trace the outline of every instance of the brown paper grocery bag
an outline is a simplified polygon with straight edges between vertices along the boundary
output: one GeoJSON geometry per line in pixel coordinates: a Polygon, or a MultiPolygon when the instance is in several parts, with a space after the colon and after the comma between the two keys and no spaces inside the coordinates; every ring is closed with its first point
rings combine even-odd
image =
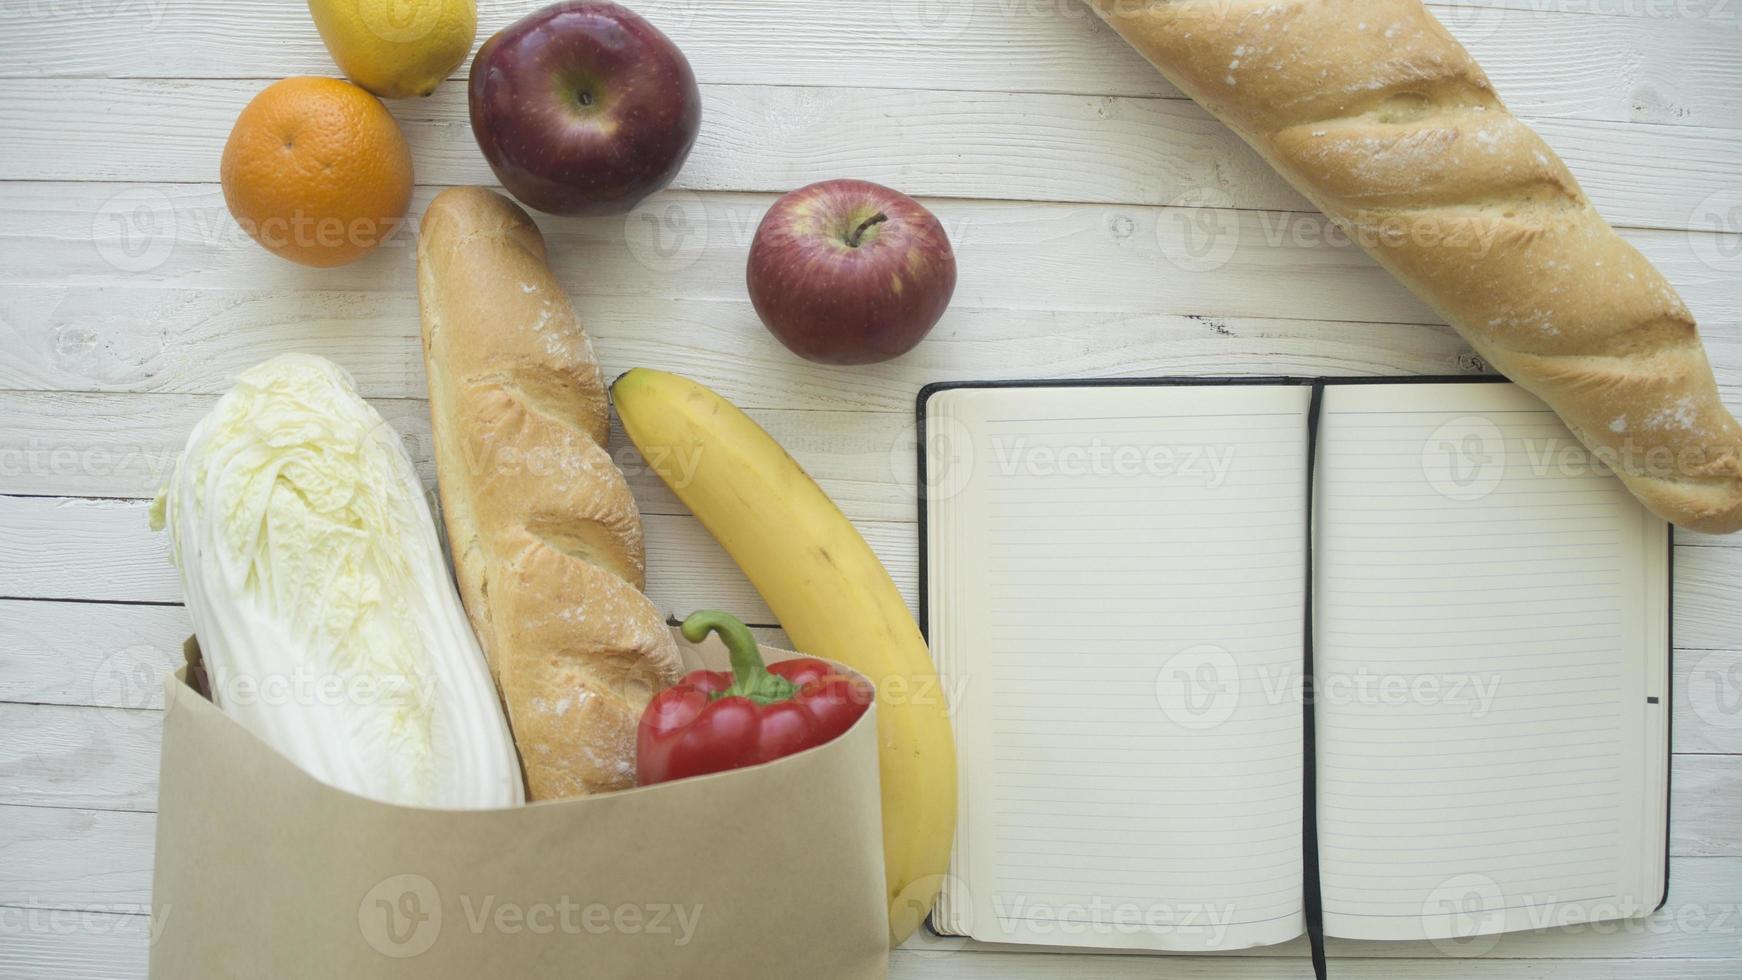
{"type": "MultiPolygon", "coordinates": [[[[155,980],[288,980],[630,978],[735,980],[853,980],[886,976],[887,940],[874,709],[833,743],[767,765],[590,798],[483,812],[422,810],[377,803],[320,784],[242,728],[189,685],[201,682],[196,650],[188,668],[169,681],[163,742],[150,975],[155,980]]],[[[685,656],[720,664],[717,639],[685,656]]],[[[768,649],[771,661],[792,655],[768,649]]]]}

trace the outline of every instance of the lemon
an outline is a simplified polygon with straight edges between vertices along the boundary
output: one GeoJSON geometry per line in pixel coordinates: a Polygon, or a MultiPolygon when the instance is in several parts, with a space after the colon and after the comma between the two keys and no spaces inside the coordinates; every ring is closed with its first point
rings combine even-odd
{"type": "Polygon", "coordinates": [[[309,7],[319,33],[336,63],[353,82],[382,98],[404,98],[428,95],[466,58],[476,34],[477,12],[475,0],[309,0],[309,7]]]}

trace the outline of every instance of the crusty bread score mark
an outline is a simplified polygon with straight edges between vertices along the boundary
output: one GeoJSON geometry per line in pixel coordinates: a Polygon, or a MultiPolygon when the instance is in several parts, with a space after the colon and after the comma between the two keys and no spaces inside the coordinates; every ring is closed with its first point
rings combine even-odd
{"type": "Polygon", "coordinates": [[[1556,153],[1504,107],[1482,70],[1417,0],[1089,0],[1094,10],[1176,85],[1231,127],[1358,244],[1447,319],[1488,363],[1548,403],[1589,448],[1655,513],[1691,529],[1726,533],[1742,527],[1742,428],[1721,401],[1694,319],[1666,279],[1604,222],[1556,153]]]}

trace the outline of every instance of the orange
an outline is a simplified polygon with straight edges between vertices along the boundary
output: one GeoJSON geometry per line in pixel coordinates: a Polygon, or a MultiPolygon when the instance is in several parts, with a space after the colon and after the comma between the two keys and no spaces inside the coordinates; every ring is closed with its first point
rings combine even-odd
{"type": "Polygon", "coordinates": [[[393,117],[378,99],[353,83],[329,78],[297,77],[278,81],[258,94],[242,111],[228,139],[221,161],[221,182],[229,210],[248,235],[275,254],[305,265],[328,267],[349,263],[373,250],[392,234],[407,213],[413,188],[413,166],[409,148],[393,117]]]}

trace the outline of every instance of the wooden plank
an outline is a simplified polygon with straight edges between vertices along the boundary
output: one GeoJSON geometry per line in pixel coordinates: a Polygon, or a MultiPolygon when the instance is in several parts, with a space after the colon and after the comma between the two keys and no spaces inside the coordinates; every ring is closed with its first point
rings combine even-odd
{"type": "MultiPolygon", "coordinates": [[[[632,297],[576,291],[572,296],[610,377],[634,365],[655,367],[699,377],[742,406],[910,413],[919,386],[944,380],[1215,375],[1449,375],[1480,370],[1467,345],[1443,324],[1381,323],[1175,314],[953,306],[938,327],[914,352],[891,362],[842,368],[799,361],[769,335],[746,300],[676,300],[651,305],[632,297]]],[[[237,373],[281,352],[317,351],[348,369],[365,396],[423,398],[426,392],[414,288],[396,292],[124,286],[13,285],[0,292],[1,390],[217,394],[227,390],[237,373]]],[[[1704,337],[1720,385],[1742,409],[1742,334],[1708,322],[1704,337]]]]}
{"type": "MultiPolygon", "coordinates": [[[[1717,755],[1683,755],[1674,757],[1672,768],[1671,853],[1680,856],[1742,856],[1742,811],[1737,805],[1742,799],[1742,757],[1717,755]]],[[[1742,920],[1737,923],[1738,934],[1742,937],[1742,920]]]]}
{"type": "MultiPolygon", "coordinates": [[[[702,79],[715,84],[837,85],[843,80],[842,44],[852,45],[846,80],[885,87],[1177,97],[1178,93],[1075,0],[964,0],[942,6],[907,0],[878,4],[812,4],[798,17],[784,0],[644,0],[636,7],[680,43],[702,79]]],[[[1568,0],[1550,5],[1537,0],[1456,0],[1431,5],[1436,15],[1480,60],[1510,104],[1520,109],[1559,116],[1727,127],[1742,126],[1733,38],[1742,18],[1733,0],[1568,0]]],[[[0,77],[276,78],[294,74],[336,73],[304,9],[267,0],[124,0],[102,5],[23,4],[6,25],[13,43],[0,50],[0,77]]],[[[485,0],[480,5],[480,40],[526,10],[514,0],[485,0]]]]}
{"type": "MultiPolygon", "coordinates": [[[[747,300],[684,300],[649,305],[634,297],[576,293],[573,297],[610,377],[631,366],[657,367],[701,378],[741,406],[911,413],[919,386],[940,380],[1212,374],[1455,374],[1476,369],[1467,347],[1448,327],[1436,324],[1385,324],[1090,311],[1016,310],[955,304],[937,329],[913,352],[893,362],[843,368],[799,361],[766,332],[747,300]]],[[[317,351],[349,369],[364,395],[383,398],[424,397],[426,390],[413,285],[398,292],[293,291],[288,289],[12,286],[0,293],[0,389],[216,394],[228,389],[235,374],[280,352],[317,351]]],[[[1742,345],[1714,350],[1721,381],[1742,390],[1742,345]]],[[[41,414],[28,400],[16,404],[22,412],[41,414]]]]}
{"type": "Polygon", "coordinates": [[[1742,753],[1742,650],[1687,650],[1677,649],[1673,690],[1674,748],[1677,753],[1742,753]]]}
{"type": "MultiPolygon", "coordinates": [[[[930,201],[956,245],[961,273],[954,301],[961,307],[1073,312],[1150,313],[1395,323],[1440,323],[1439,318],[1317,214],[1186,207],[1107,206],[952,200],[930,201]]],[[[216,186],[0,182],[0,285],[156,285],[233,289],[242,284],[300,290],[402,292],[416,282],[409,230],[359,262],[331,270],[289,266],[239,233],[216,186]]],[[[650,310],[677,299],[743,300],[745,249],[772,198],[765,194],[669,191],[626,219],[541,218],[556,273],[574,295],[635,297],[650,310]]],[[[1742,300],[1712,235],[1633,229],[1622,234],[1657,264],[1707,325],[1742,322],[1742,300]]],[[[412,205],[418,213],[436,189],[421,188],[412,205]]]]}
{"type": "MultiPolygon", "coordinates": [[[[0,409],[0,420],[11,424],[0,437],[0,493],[46,495],[58,483],[81,488],[67,496],[151,499],[165,485],[194,425],[217,403],[216,395],[131,395],[116,397],[64,392],[0,393],[0,404],[14,408],[16,415],[0,409]]],[[[425,481],[433,482],[433,459],[426,402],[401,399],[376,399],[373,404],[402,436],[425,481]]]]}
{"type": "Polygon", "coordinates": [[[1704,537],[1678,531],[1675,555],[1675,619],[1673,625],[1676,647],[1711,650],[1742,650],[1742,624],[1735,612],[1742,607],[1742,590],[1737,577],[1742,571],[1733,564],[1738,546],[1742,546],[1742,537],[1704,537]]]}
{"type": "MultiPolygon", "coordinates": [[[[62,483],[79,488],[67,496],[150,498],[166,483],[190,429],[215,401],[215,396],[176,396],[132,395],[106,406],[94,401],[97,396],[46,392],[0,394],[0,403],[11,403],[20,411],[0,442],[0,493],[37,494],[47,487],[62,483]]],[[[389,408],[406,402],[383,401],[382,405],[389,408]]]]}
{"type": "MultiPolygon", "coordinates": [[[[1217,315],[1433,323],[1439,319],[1353,246],[1324,243],[1325,220],[1316,215],[1257,212],[1214,213],[1218,237],[1210,260],[1225,260],[1214,276],[1170,264],[1162,246],[1182,248],[1193,210],[954,201],[933,201],[956,246],[961,272],[954,302],[965,307],[1084,311],[1190,313],[1214,310],[1217,315]]],[[[414,260],[409,233],[391,239],[374,254],[345,267],[316,270],[288,265],[240,234],[215,185],[0,184],[0,284],[149,285],[231,288],[247,283],[281,288],[400,292],[414,287],[414,260]]],[[[744,252],[772,196],[671,191],[627,219],[541,218],[557,275],[574,292],[637,299],[651,310],[674,298],[743,300],[744,252]]],[[[1636,231],[1645,245],[1698,262],[1684,236],[1636,231]]],[[[420,211],[435,189],[421,188],[413,207],[420,211]]],[[[1714,303],[1742,306],[1715,289],[1714,303]]],[[[1205,263],[1180,260],[1201,270],[1205,263]]]]}
{"type": "MultiPolygon", "coordinates": [[[[348,368],[365,394],[381,397],[423,397],[425,388],[415,284],[408,282],[400,293],[314,291],[283,288],[155,289],[121,285],[97,288],[10,285],[0,291],[0,342],[9,354],[0,365],[0,388],[84,391],[111,390],[216,393],[226,390],[236,373],[280,353],[316,351],[348,368]]],[[[655,319],[649,312],[636,319],[644,327],[655,319]]]]}
{"type": "MultiPolygon", "coordinates": [[[[0,493],[38,496],[150,498],[164,485],[193,425],[216,404],[216,395],[0,392],[0,493]]],[[[910,522],[917,520],[915,431],[910,413],[891,411],[831,411],[752,407],[746,411],[788,450],[854,520],[910,522]]],[[[1689,648],[1742,649],[1742,628],[1728,612],[1733,596],[1722,551],[1738,543],[1729,537],[1681,534],[1677,641],[1689,648]]],[[[682,515],[688,511],[646,465],[615,418],[609,446],[646,515],[682,515]]],[[[426,403],[418,399],[378,398],[370,401],[401,436],[427,486],[436,485],[426,403]]],[[[732,388],[755,384],[752,379],[698,372],[704,382],[732,388]]],[[[909,406],[919,381],[892,382],[892,394],[909,406]]]]}
{"type": "MultiPolygon", "coordinates": [[[[0,731],[8,733],[0,742],[0,804],[89,809],[143,811],[156,811],[162,724],[162,709],[105,708],[0,703],[0,731]]],[[[162,678],[139,668],[136,672],[141,693],[145,687],[162,688],[162,678]]]]}
{"type": "Polygon", "coordinates": [[[104,604],[0,599],[0,649],[5,651],[7,669],[0,673],[0,701],[41,704],[133,708],[162,708],[162,675],[182,664],[181,644],[192,628],[182,606],[104,604]]]}
{"type": "Polygon", "coordinates": [[[0,497],[0,598],[91,599],[113,601],[181,602],[180,583],[168,558],[167,540],[146,527],[147,501],[131,501],[0,497]]]}
{"type": "MultiPolygon", "coordinates": [[[[146,523],[147,501],[0,497],[0,598],[178,602],[183,598],[180,580],[168,557],[167,536],[151,532],[146,523]]],[[[748,622],[771,626],[777,622],[733,563],[697,520],[687,515],[648,515],[645,519],[650,597],[671,615],[679,617],[702,607],[734,610],[748,622]]],[[[916,590],[916,547],[912,524],[865,521],[857,525],[911,603],[916,590]]]]}
{"type": "Polygon", "coordinates": [[[23,806],[0,806],[0,855],[4,855],[6,874],[0,876],[0,905],[42,908],[68,908],[139,914],[149,911],[156,819],[154,813],[23,806]]]}
{"type": "MultiPolygon", "coordinates": [[[[0,391],[0,493],[39,496],[150,498],[164,485],[192,427],[215,404],[217,396],[0,391]]],[[[908,413],[797,410],[749,407],[748,411],[819,483],[852,519],[908,523],[917,520],[915,432],[908,413]]],[[[1688,648],[1742,649],[1742,626],[1728,612],[1735,597],[1723,550],[1736,545],[1729,538],[1684,535],[1677,578],[1677,643],[1688,648]]],[[[688,510],[649,469],[615,419],[609,444],[645,515],[683,515],[688,510]]],[[[372,399],[372,403],[401,436],[427,486],[436,486],[426,403],[411,399],[372,399]]],[[[704,375],[701,381],[742,385],[753,381],[704,375]]],[[[910,403],[915,382],[899,387],[910,403]]]]}
{"type": "Polygon", "coordinates": [[[149,915],[82,911],[0,907],[0,976],[46,980],[146,980],[152,925],[149,915]]]}
{"type": "MultiPolygon", "coordinates": [[[[1229,131],[1192,103],[1178,100],[1093,98],[1063,95],[734,85],[705,87],[709,121],[675,186],[692,189],[783,192],[829,174],[852,174],[927,196],[1165,204],[1194,186],[1221,186],[1240,207],[1310,211],[1310,207],[1229,131]]],[[[223,145],[241,107],[264,85],[256,80],[13,80],[0,82],[14,122],[10,152],[0,160],[0,179],[199,183],[213,181],[223,145]],[[107,120],[101,128],[88,125],[99,114],[107,120]]],[[[436,185],[496,183],[470,134],[465,88],[450,84],[425,99],[392,104],[413,152],[420,184],[436,185]]],[[[1742,145],[1720,133],[1587,122],[1602,131],[1621,129],[1647,154],[1662,134],[1677,142],[1690,138],[1742,145]]],[[[1698,176],[1677,174],[1662,184],[1687,187],[1688,203],[1672,210],[1678,220],[1711,191],[1698,176]]],[[[1658,153],[1666,166],[1700,153],[1658,153]]]]}
{"type": "MultiPolygon", "coordinates": [[[[168,558],[166,536],[149,531],[146,521],[147,501],[0,496],[0,598],[39,599],[81,599],[116,602],[180,602],[180,583],[168,558]]],[[[725,603],[721,608],[742,609],[750,621],[771,625],[774,621],[727,556],[694,518],[684,514],[645,514],[650,595],[673,615],[725,603]]],[[[1722,636],[1734,628],[1726,620],[1701,618],[1735,608],[1737,583],[1742,580],[1742,538],[1727,546],[1690,546],[1677,549],[1683,569],[1706,565],[1702,573],[1729,597],[1682,612],[1684,637],[1722,636]]],[[[856,525],[889,569],[911,605],[917,580],[917,538],[912,523],[855,518],[856,525]]]]}
{"type": "MultiPolygon", "coordinates": [[[[828,174],[851,174],[929,196],[1165,206],[1189,192],[1212,188],[1236,208],[1295,211],[1314,210],[1230,131],[1190,101],[1034,94],[735,85],[705,88],[711,121],[675,186],[689,189],[781,192],[828,174]]],[[[208,81],[16,79],[0,83],[11,110],[10,152],[0,159],[0,180],[210,182],[239,108],[263,86],[255,80],[208,81]]],[[[1680,229],[1690,226],[1701,202],[1730,189],[1734,160],[1742,154],[1742,130],[1634,125],[1626,122],[1555,120],[1537,123],[1606,216],[1620,226],[1680,229]]],[[[470,136],[464,87],[446,85],[430,98],[393,104],[425,185],[496,183],[470,136]]]]}
{"type": "MultiPolygon", "coordinates": [[[[193,426],[218,400],[211,395],[122,395],[0,392],[0,493],[150,499],[165,484],[193,426]]],[[[885,413],[759,409],[749,410],[771,435],[791,452],[850,515],[871,520],[916,521],[914,486],[917,463],[909,416],[885,413]]],[[[627,477],[644,514],[687,514],[687,510],[646,464],[614,418],[611,454],[627,477]]],[[[426,403],[420,400],[377,399],[372,402],[401,437],[427,486],[435,487],[434,454],[426,403]]]]}

